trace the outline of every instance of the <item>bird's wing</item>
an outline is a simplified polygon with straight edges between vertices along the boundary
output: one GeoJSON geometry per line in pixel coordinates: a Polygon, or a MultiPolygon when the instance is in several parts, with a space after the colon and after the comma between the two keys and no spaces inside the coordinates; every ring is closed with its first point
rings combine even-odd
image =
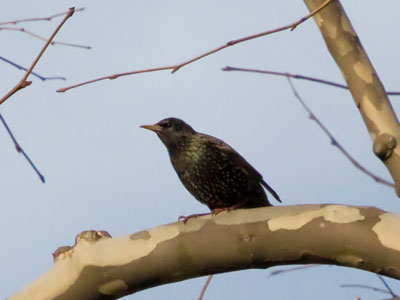
{"type": "Polygon", "coordinates": [[[243,170],[255,179],[259,181],[271,194],[278,202],[282,202],[279,196],[275,190],[269,185],[265,181],[260,173],[244,158],[235,150],[230,146],[226,143],[221,140],[211,136],[205,134],[201,134],[208,142],[210,147],[216,147],[222,155],[226,156],[228,160],[231,160],[243,170]]]}

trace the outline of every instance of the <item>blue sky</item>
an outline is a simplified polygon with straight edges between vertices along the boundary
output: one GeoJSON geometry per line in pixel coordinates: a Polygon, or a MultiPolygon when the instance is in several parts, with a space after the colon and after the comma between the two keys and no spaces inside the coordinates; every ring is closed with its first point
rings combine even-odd
{"type": "MultiPolygon", "coordinates": [[[[4,4],[0,22],[22,18],[47,16],[66,10],[71,6],[87,8],[69,19],[55,39],[60,41],[91,45],[92,51],[56,45],[48,49],[34,71],[45,76],[65,76],[67,81],[41,81],[31,76],[33,84],[15,95],[0,107],[1,112],[23,147],[46,177],[46,183],[42,184],[23,158],[15,150],[5,130],[0,127],[0,164],[3,176],[0,185],[2,198],[0,211],[1,247],[0,298],[5,298],[42,274],[52,266],[52,252],[61,245],[72,245],[76,234],[87,229],[106,230],[115,237],[177,220],[177,216],[208,211],[183,188],[171,166],[165,148],[155,135],[138,127],[171,116],[183,118],[197,130],[223,139],[237,150],[263,174],[265,179],[278,191],[285,205],[312,203],[341,203],[355,205],[370,205],[398,213],[400,202],[391,189],[376,183],[353,167],[313,122],[294,97],[285,78],[221,71],[226,65],[304,74],[344,83],[341,74],[329,54],[314,22],[310,19],[292,32],[287,31],[237,45],[185,67],[173,75],[168,71],[138,75],[100,82],[60,94],[55,92],[58,88],[105,75],[178,63],[234,39],[288,24],[308,13],[302,1],[172,1],[77,1],[21,0],[4,4]]],[[[350,269],[325,266],[268,278],[269,270],[251,270],[215,276],[204,299],[240,299],[244,297],[278,299],[356,299],[374,299],[383,296],[370,291],[339,288],[340,284],[360,283],[381,286],[374,274],[350,269]]],[[[389,180],[388,172],[373,154],[369,136],[349,93],[343,90],[308,82],[294,81],[295,86],[304,100],[348,151],[367,168],[389,180]]],[[[398,73],[400,41],[397,37],[400,23],[397,0],[385,1],[385,5],[369,0],[342,3],[387,90],[400,90],[398,73]]],[[[28,67],[42,46],[42,42],[19,32],[1,31],[1,56],[28,67]]],[[[206,278],[200,278],[148,290],[125,299],[153,299],[167,296],[177,299],[196,299],[206,278]]],[[[5,94],[23,76],[22,72],[0,61],[1,95],[5,94]]],[[[48,37],[61,19],[50,22],[23,23],[19,25],[48,37]]],[[[394,110],[399,110],[400,98],[391,97],[394,110]]],[[[398,283],[389,280],[393,288],[399,292],[398,283]]]]}

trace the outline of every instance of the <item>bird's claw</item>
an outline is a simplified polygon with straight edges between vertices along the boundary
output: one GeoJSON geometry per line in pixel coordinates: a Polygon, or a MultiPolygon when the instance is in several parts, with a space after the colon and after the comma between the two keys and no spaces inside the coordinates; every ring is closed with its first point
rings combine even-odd
{"type": "Polygon", "coordinates": [[[184,216],[182,215],[178,217],[178,221],[180,222],[181,221],[185,224],[186,224],[190,216],[184,216]]]}
{"type": "Polygon", "coordinates": [[[187,216],[182,216],[184,215],[179,216],[178,221],[182,221],[186,226],[186,222],[187,223],[189,219],[194,218],[201,216],[207,215],[210,213],[203,213],[199,214],[194,214],[187,216]]]}

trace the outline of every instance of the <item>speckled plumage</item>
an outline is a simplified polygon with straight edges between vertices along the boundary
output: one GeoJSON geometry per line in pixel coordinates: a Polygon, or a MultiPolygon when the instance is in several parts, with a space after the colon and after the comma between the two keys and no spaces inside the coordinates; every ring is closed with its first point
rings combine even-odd
{"type": "Polygon", "coordinates": [[[263,186],[280,202],[279,196],[263,179],[261,174],[256,170],[237,152],[223,141],[211,136],[197,132],[182,120],[175,118],[167,118],[153,125],[145,125],[141,127],[155,131],[168,150],[171,162],[181,181],[186,188],[197,200],[206,205],[212,210],[222,208],[250,208],[267,206],[271,205],[269,202],[263,186]]]}

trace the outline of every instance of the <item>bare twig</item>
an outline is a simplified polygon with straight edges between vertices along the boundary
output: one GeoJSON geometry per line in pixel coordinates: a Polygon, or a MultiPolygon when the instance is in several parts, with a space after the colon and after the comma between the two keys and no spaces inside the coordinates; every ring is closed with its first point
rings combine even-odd
{"type": "Polygon", "coordinates": [[[68,13],[65,16],[62,21],[57,27],[53,33],[39,53],[28,70],[26,72],[22,79],[4,96],[0,99],[0,105],[4,102],[14,94],[21,89],[31,84],[31,81],[27,81],[28,76],[29,76],[39,60],[47,48],[50,44],[57,33],[63,25],[67,20],[69,18],[73,15],[74,11],[74,8],[70,8],[68,13]]]}
{"type": "Polygon", "coordinates": [[[40,172],[32,161],[19,144],[11,131],[8,126],[5,120],[1,114],[0,115],[0,119],[7,131],[14,144],[17,151],[18,152],[22,154],[29,163],[34,170],[37,174],[42,182],[45,183],[45,178],[40,172]]]}
{"type": "Polygon", "coordinates": [[[372,178],[377,182],[393,188],[394,188],[394,184],[374,174],[365,168],[348,153],[322,123],[315,115],[305,103],[300,96],[294,86],[289,76],[287,78],[290,86],[295,96],[309,114],[310,119],[314,120],[323,131],[327,134],[331,141],[332,145],[337,147],[350,161],[356,168],[360,170],[364,173],[372,178]]]}
{"type": "MultiPolygon", "coordinates": [[[[54,18],[56,18],[65,15],[69,13],[69,11],[65,11],[67,12],[58,13],[48,17],[30,18],[24,19],[20,19],[12,21],[0,22],[0,26],[1,25],[15,24],[23,22],[42,21],[50,21],[54,18]]],[[[83,7],[81,8],[79,8],[75,9],[75,12],[79,12],[84,10],[85,8],[83,7]]]]}
{"type": "Polygon", "coordinates": [[[303,265],[305,266],[300,266],[294,267],[287,269],[280,269],[272,271],[269,275],[269,277],[270,277],[284,273],[289,272],[302,270],[315,267],[321,265],[303,265]]]}
{"type": "MultiPolygon", "coordinates": [[[[0,27],[0,31],[3,30],[9,30],[18,31],[24,33],[25,33],[38,39],[43,41],[47,41],[47,39],[33,32],[29,31],[24,28],[20,27],[0,27]]],[[[91,46],[89,46],[77,44],[70,43],[57,41],[52,41],[50,44],[54,46],[55,45],[60,45],[74,47],[87,49],[91,49],[91,46]]]]}
{"type": "Polygon", "coordinates": [[[205,283],[197,300],[202,300],[206,290],[207,289],[210,282],[213,276],[214,275],[209,275],[207,278],[207,279],[205,283]]]}
{"type": "Polygon", "coordinates": [[[396,294],[391,288],[386,281],[381,275],[377,274],[378,279],[379,278],[386,288],[386,290],[384,289],[378,288],[371,286],[367,285],[355,284],[344,284],[339,287],[346,288],[361,288],[368,289],[379,292],[389,294],[394,298],[389,298],[392,299],[400,299],[399,295],[396,294]]]}
{"type": "MultiPolygon", "coordinates": [[[[331,144],[337,147],[350,161],[353,165],[367,175],[373,178],[377,182],[388,186],[394,188],[394,184],[374,174],[365,168],[348,153],[335,138],[327,129],[315,115],[305,103],[300,96],[294,86],[291,80],[291,76],[284,73],[276,72],[272,72],[276,75],[284,75],[287,79],[292,90],[295,96],[306,110],[309,113],[310,119],[314,120],[325,133],[327,134],[331,141],[331,144]]],[[[241,71],[253,72],[252,69],[238,69],[241,71]]],[[[226,70],[226,68],[223,70],[229,71],[233,71],[237,69],[229,67],[230,69],[226,70]]],[[[255,70],[256,73],[264,73],[259,70],[255,70]]],[[[268,71],[267,74],[273,74],[268,71]]]]}
{"type": "MultiPolygon", "coordinates": [[[[313,77],[306,76],[298,74],[293,74],[285,72],[280,72],[265,70],[255,69],[245,68],[241,68],[228,66],[224,68],[221,70],[226,71],[241,71],[248,72],[265,74],[281,76],[290,77],[296,79],[301,79],[320,83],[333,86],[344,89],[348,89],[349,88],[345,85],[341,84],[330,81],[317,78],[313,77]]],[[[400,96],[400,92],[393,91],[395,92],[386,92],[387,95],[398,96],[400,96]]]]}
{"type": "Polygon", "coordinates": [[[137,70],[129,72],[114,74],[115,75],[101,77],[74,85],[58,89],[57,92],[64,92],[71,89],[85,85],[104,80],[109,79],[115,79],[119,77],[124,76],[148,72],[151,72],[165,70],[172,70],[171,74],[175,72],[181,68],[205,57],[220,51],[228,47],[250,40],[289,29],[294,30],[297,26],[305,21],[314,15],[319,12],[329,4],[336,0],[326,0],[322,5],[307,15],[296,21],[288,25],[256,34],[230,41],[212,50],[206,52],[202,54],[178,64],[167,66],[154,68],[150,68],[141,70],[137,70]]]}
{"type": "Polygon", "coordinates": [[[394,293],[394,292],[383,277],[384,276],[378,275],[377,275],[378,277],[384,285],[389,293],[394,297],[395,297],[399,296],[394,293]]]}
{"type": "Polygon", "coordinates": [[[84,82],[71,86],[58,89],[57,92],[64,92],[71,89],[81,86],[100,81],[108,79],[115,79],[119,77],[124,76],[142,73],[158,71],[163,70],[171,69],[173,67],[168,66],[167,67],[163,67],[148,69],[138,70],[130,72],[124,73],[115,74],[110,76],[107,76],[91,80],[84,82]]]}
{"type": "MultiPolygon", "coordinates": [[[[31,74],[36,77],[43,81],[48,80],[66,80],[66,78],[64,77],[60,77],[56,76],[52,77],[45,77],[38,74],[32,71],[31,74]]],[[[26,68],[11,61],[1,56],[0,55],[0,60],[2,60],[9,64],[10,64],[15,67],[21,70],[27,71],[27,69],[26,68]]]]}
{"type": "Polygon", "coordinates": [[[386,290],[382,289],[371,286],[358,284],[342,284],[344,285],[340,285],[340,287],[345,288],[360,288],[369,289],[375,291],[384,293],[389,294],[391,293],[386,290]]]}

